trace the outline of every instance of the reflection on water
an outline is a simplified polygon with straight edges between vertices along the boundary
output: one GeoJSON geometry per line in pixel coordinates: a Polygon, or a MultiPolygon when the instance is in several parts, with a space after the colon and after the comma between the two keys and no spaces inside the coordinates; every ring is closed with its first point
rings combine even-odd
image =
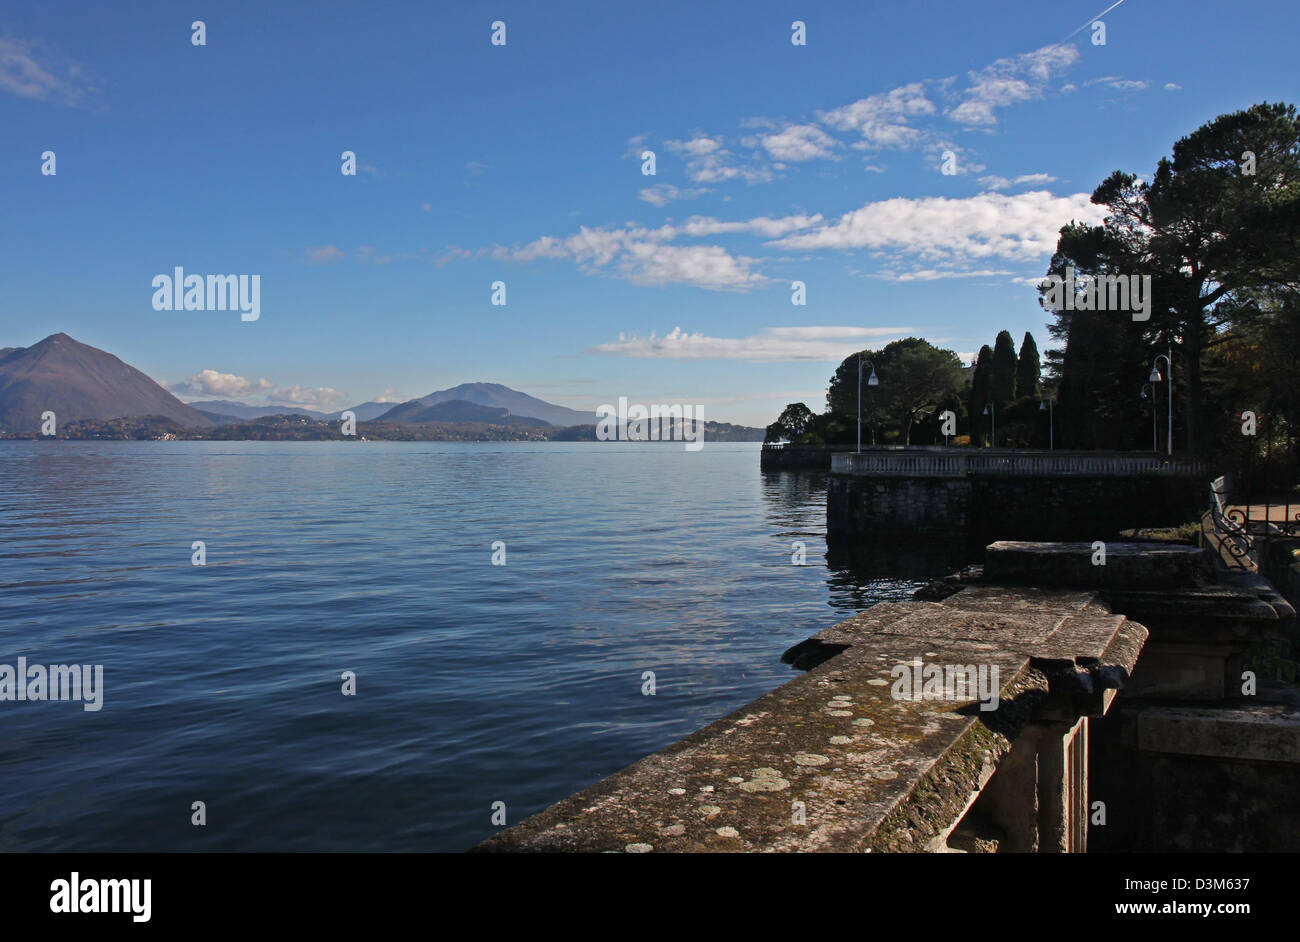
{"type": "Polygon", "coordinates": [[[0,848],[15,850],[457,850],[491,835],[491,802],[506,801],[512,823],[725,715],[791,678],[783,650],[869,603],[910,597],[916,581],[945,567],[887,549],[865,568],[845,565],[826,549],[824,474],[759,472],[758,445],[713,443],[697,454],[664,445],[612,443],[471,444],[377,443],[0,442],[0,664],[103,664],[104,708],[90,714],[69,703],[0,702],[0,848]],[[207,801],[209,826],[190,827],[190,805],[207,801]],[[191,566],[192,541],[207,542],[207,566],[191,566]],[[341,696],[340,674],[356,672],[357,696],[341,696]],[[507,566],[490,564],[496,540],[507,544],[507,566]],[[646,670],[656,672],[657,695],[641,695],[646,670]],[[807,565],[792,565],[795,543],[804,543],[807,565]]]}
{"type": "Polygon", "coordinates": [[[851,614],[879,601],[909,599],[918,584],[956,571],[975,558],[962,533],[955,532],[950,539],[910,536],[905,533],[880,535],[875,538],[845,535],[840,532],[826,533],[826,503],[827,473],[815,471],[770,471],[763,473],[763,493],[768,520],[781,537],[805,542],[810,565],[817,558],[824,559],[829,604],[838,611],[851,614]]]}

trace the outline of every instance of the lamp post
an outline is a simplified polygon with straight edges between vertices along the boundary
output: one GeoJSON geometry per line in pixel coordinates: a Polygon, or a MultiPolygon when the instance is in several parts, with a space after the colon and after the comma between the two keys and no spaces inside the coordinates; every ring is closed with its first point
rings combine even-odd
{"type": "MultiPolygon", "coordinates": [[[[1172,457],[1172,361],[1169,355],[1162,354],[1155,357],[1148,380],[1152,384],[1162,381],[1162,376],[1158,368],[1159,361],[1163,358],[1166,362],[1166,367],[1168,371],[1168,414],[1167,437],[1167,454],[1172,457]]],[[[1153,400],[1154,398],[1154,386],[1153,388],[1153,400]]]]}
{"type": "Polygon", "coordinates": [[[1054,400],[1040,401],[1040,411],[1049,411],[1049,450],[1054,450],[1054,400]]]}
{"type": "Polygon", "coordinates": [[[1148,398],[1148,388],[1150,391],[1149,397],[1152,403],[1152,430],[1153,452],[1158,452],[1157,428],[1156,424],[1158,407],[1156,403],[1155,396],[1155,383],[1149,382],[1142,386],[1141,394],[1144,399],[1148,398]]]}
{"type": "Polygon", "coordinates": [[[990,447],[996,447],[996,423],[994,402],[991,399],[986,405],[985,409],[983,414],[990,416],[991,424],[991,432],[990,447]]]}
{"type": "MultiPolygon", "coordinates": [[[[857,420],[857,454],[861,452],[861,412],[862,390],[862,370],[863,362],[861,352],[858,356],[858,397],[857,420]]],[[[866,360],[867,364],[871,366],[871,372],[868,381],[868,386],[876,386],[880,384],[872,361],[866,360]]],[[[874,443],[874,427],[873,429],[873,445],[874,443]]]]}

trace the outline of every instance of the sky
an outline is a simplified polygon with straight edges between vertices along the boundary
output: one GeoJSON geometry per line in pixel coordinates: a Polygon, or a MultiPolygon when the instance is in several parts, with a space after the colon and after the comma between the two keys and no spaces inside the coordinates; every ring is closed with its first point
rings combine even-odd
{"type": "Polygon", "coordinates": [[[793,400],[820,411],[835,364],[854,351],[917,335],[969,359],[1002,328],[1051,346],[1036,292],[1063,223],[1100,220],[1088,196],[1116,168],[1148,176],[1177,140],[1212,118],[1262,101],[1299,101],[1294,0],[1140,0],[936,2],[603,2],[307,3],[13,3],[0,10],[0,346],[28,346],[57,331],[115,354],[189,401],[214,398],[332,410],[372,399],[399,402],[464,382],[498,382],[561,405],[590,410],[603,403],[699,404],[706,419],[764,426],[793,400]],[[261,312],[255,321],[230,311],[155,310],[153,279],[180,266],[188,274],[259,275],[261,312]],[[344,150],[356,154],[356,174],[342,174],[344,150]],[[505,305],[493,305],[493,283],[505,283],[505,305]],[[193,44],[200,17],[206,44],[193,44]]]}

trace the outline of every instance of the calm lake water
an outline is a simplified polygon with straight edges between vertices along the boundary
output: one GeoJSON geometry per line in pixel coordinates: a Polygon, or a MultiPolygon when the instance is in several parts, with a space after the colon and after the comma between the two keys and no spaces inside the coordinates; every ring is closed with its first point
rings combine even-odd
{"type": "Polygon", "coordinates": [[[503,800],[512,824],[743,705],[793,676],[778,658],[786,647],[877,600],[908,598],[918,582],[829,569],[825,557],[825,477],[817,474],[761,474],[756,444],[709,443],[695,454],[676,444],[573,443],[499,444],[368,443],[0,442],[0,664],[103,664],[103,709],[90,713],[74,702],[0,702],[0,850],[462,850],[492,834],[491,805],[503,800]],[[207,826],[190,825],[194,801],[206,802],[207,826]],[[807,566],[791,565],[792,542],[806,544],[807,566]],[[356,672],[356,696],[342,695],[344,671],[356,672]],[[492,565],[493,541],[505,542],[506,566],[492,565]],[[196,539],[206,543],[206,566],[190,562],[196,539]],[[656,674],[656,696],[641,694],[645,670],[656,674]]]}

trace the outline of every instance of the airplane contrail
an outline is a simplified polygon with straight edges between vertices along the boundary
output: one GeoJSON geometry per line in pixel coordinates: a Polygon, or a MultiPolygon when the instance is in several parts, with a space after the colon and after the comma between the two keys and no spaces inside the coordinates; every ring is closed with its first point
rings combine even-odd
{"type": "Polygon", "coordinates": [[[1120,5],[1125,1],[1123,0],[1118,0],[1100,13],[1090,18],[1082,25],[1062,40],[1060,42],[1065,42],[1081,31],[1089,27],[1094,22],[1120,5]]]}

